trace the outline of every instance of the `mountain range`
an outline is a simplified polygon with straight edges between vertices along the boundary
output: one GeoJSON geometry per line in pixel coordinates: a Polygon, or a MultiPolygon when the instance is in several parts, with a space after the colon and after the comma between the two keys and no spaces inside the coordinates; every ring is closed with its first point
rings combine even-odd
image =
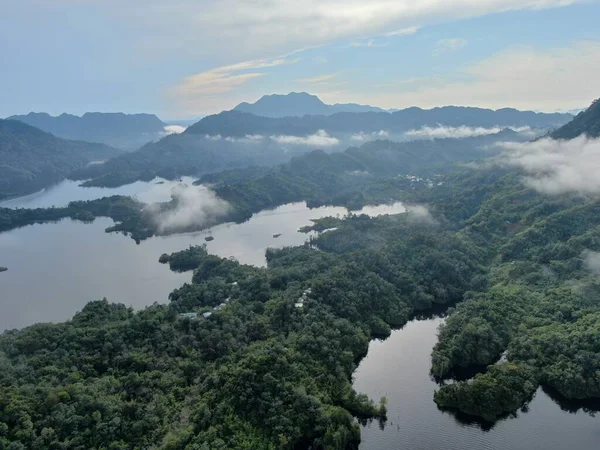
{"type": "Polygon", "coordinates": [[[342,112],[329,115],[315,115],[293,116],[276,118],[257,115],[237,110],[225,111],[215,115],[207,116],[187,129],[185,133],[237,137],[243,137],[247,135],[291,135],[300,136],[312,134],[322,130],[332,133],[378,132],[382,130],[393,133],[401,133],[425,127],[483,127],[487,128],[500,127],[525,127],[550,129],[562,126],[573,118],[571,114],[554,113],[546,114],[507,108],[496,110],[468,107],[449,106],[426,110],[414,107],[390,113],[384,112],[342,112]]]}
{"type": "Polygon", "coordinates": [[[556,139],[572,139],[582,134],[586,134],[590,137],[600,137],[600,99],[596,99],[588,109],[579,113],[573,120],[562,127],[554,131],[551,136],[556,139]]]}
{"type": "Polygon", "coordinates": [[[311,115],[329,115],[341,112],[357,113],[364,112],[386,112],[381,108],[356,104],[342,104],[328,105],[321,101],[317,96],[303,92],[299,93],[293,92],[286,95],[275,94],[262,96],[257,102],[251,104],[244,102],[236,106],[233,110],[254,114],[260,116],[275,118],[311,115]]]}
{"type": "Polygon", "coordinates": [[[64,179],[67,174],[74,170],[85,166],[95,161],[105,160],[114,157],[124,152],[108,145],[61,139],[19,121],[0,119],[0,198],[7,196],[28,193],[64,179]]]}
{"type": "Polygon", "coordinates": [[[46,113],[36,113],[32,112],[26,115],[18,115],[10,116],[8,120],[17,120],[65,139],[81,140],[98,143],[102,143],[126,150],[132,150],[140,147],[150,141],[159,139],[165,135],[166,124],[153,114],[134,114],[89,112],[79,116],[68,114],[62,114],[58,116],[52,116],[46,113]]]}

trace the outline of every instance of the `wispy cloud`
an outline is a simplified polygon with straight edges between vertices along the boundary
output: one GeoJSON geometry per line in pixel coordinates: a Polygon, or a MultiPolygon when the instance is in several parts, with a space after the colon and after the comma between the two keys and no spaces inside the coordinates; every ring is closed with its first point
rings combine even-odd
{"type": "Polygon", "coordinates": [[[390,43],[388,42],[378,42],[374,39],[369,39],[365,40],[352,42],[349,46],[355,48],[360,48],[364,47],[371,48],[384,47],[390,45],[390,43]]]}
{"type": "Polygon", "coordinates": [[[384,35],[389,37],[398,36],[403,36],[412,35],[418,32],[420,28],[421,27],[415,26],[411,26],[413,27],[408,27],[388,32],[387,31],[384,35]]]}
{"type": "Polygon", "coordinates": [[[600,275],[600,253],[591,251],[589,250],[585,250],[582,255],[584,262],[584,267],[596,275],[600,275]]]}
{"type": "Polygon", "coordinates": [[[170,95],[178,105],[180,109],[184,109],[188,113],[195,113],[202,112],[194,108],[205,107],[217,96],[231,92],[243,85],[266,74],[265,69],[284,65],[297,63],[299,59],[283,58],[253,60],[214,68],[187,77],[169,90],[170,95]]]}
{"type": "Polygon", "coordinates": [[[380,139],[385,139],[389,138],[389,132],[385,130],[379,130],[381,131],[370,133],[361,132],[351,135],[350,140],[358,142],[363,142],[375,140],[380,139]]]}
{"type": "Polygon", "coordinates": [[[172,201],[170,207],[165,208],[163,204],[154,204],[149,206],[145,211],[153,218],[160,234],[165,234],[203,228],[215,224],[218,220],[229,212],[231,208],[227,202],[217,197],[216,193],[204,186],[188,186],[184,184],[176,185],[172,190],[172,201]]]}
{"type": "Polygon", "coordinates": [[[600,194],[600,143],[600,139],[591,139],[585,136],[581,136],[575,139],[567,141],[545,138],[533,142],[521,143],[504,143],[500,145],[505,151],[502,159],[505,164],[522,168],[527,175],[525,179],[526,184],[540,192],[552,195],[557,195],[565,193],[600,194]]]}
{"type": "Polygon", "coordinates": [[[433,56],[440,56],[444,54],[454,52],[467,46],[469,41],[461,38],[448,38],[437,41],[436,46],[433,52],[433,56]]]}
{"type": "Polygon", "coordinates": [[[530,127],[493,127],[489,128],[481,127],[475,127],[461,126],[457,127],[441,126],[431,127],[425,126],[419,129],[408,130],[405,135],[412,138],[425,139],[456,139],[489,135],[500,133],[503,129],[509,129],[519,133],[530,134],[532,131],[530,127]]]}
{"type": "Polygon", "coordinates": [[[271,139],[282,145],[298,145],[314,147],[332,147],[340,144],[340,140],[331,136],[324,130],[320,130],[313,135],[305,136],[293,136],[289,135],[271,136],[271,139]]]}
{"type": "Polygon", "coordinates": [[[538,49],[530,47],[514,47],[498,53],[458,70],[456,75],[421,83],[408,89],[394,90],[385,89],[380,92],[353,90],[351,99],[345,98],[335,98],[338,102],[350,101],[360,103],[373,104],[386,108],[398,108],[416,105],[427,108],[443,105],[454,105],[477,106],[496,109],[509,106],[525,110],[540,110],[545,111],[568,110],[589,104],[590,99],[598,97],[597,75],[600,71],[600,40],[578,42],[561,47],[538,49]]]}
{"type": "Polygon", "coordinates": [[[323,74],[325,75],[320,75],[318,76],[298,79],[297,81],[301,83],[310,84],[321,84],[326,83],[332,80],[336,77],[336,74],[323,74]]]}

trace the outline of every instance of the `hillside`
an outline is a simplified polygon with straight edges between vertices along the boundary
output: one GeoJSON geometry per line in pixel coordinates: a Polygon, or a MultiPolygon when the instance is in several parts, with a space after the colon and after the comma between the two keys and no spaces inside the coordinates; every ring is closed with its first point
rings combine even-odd
{"type": "Polygon", "coordinates": [[[149,143],[136,151],[122,155],[103,164],[81,169],[71,174],[73,179],[82,179],[95,178],[85,185],[112,187],[134,182],[139,179],[146,180],[152,179],[156,175],[170,179],[184,175],[197,175],[229,169],[258,165],[268,165],[281,163],[289,159],[290,155],[286,155],[280,148],[261,143],[247,142],[236,142],[224,139],[208,139],[203,136],[183,133],[184,134],[168,136],[155,143],[149,143]]]}
{"type": "Polygon", "coordinates": [[[135,149],[152,140],[156,140],[164,135],[165,124],[157,116],[150,114],[134,114],[89,112],[81,116],[66,114],[54,117],[46,113],[30,113],[26,115],[15,115],[7,119],[20,121],[62,138],[101,143],[125,149],[135,149]]]}
{"type": "Polygon", "coordinates": [[[0,197],[30,192],[44,187],[50,184],[61,180],[71,171],[85,166],[91,162],[110,158],[119,155],[123,151],[101,144],[95,144],[79,141],[65,140],[18,121],[8,120],[0,120],[0,197]]]}
{"type": "Polygon", "coordinates": [[[280,95],[276,94],[263,96],[256,102],[251,104],[244,102],[236,106],[233,110],[254,114],[260,116],[275,118],[294,116],[301,117],[305,115],[329,115],[340,112],[384,112],[383,109],[366,105],[350,104],[342,104],[328,105],[324,103],[316,96],[304,92],[300,93],[293,92],[286,95],[280,95]]]}
{"type": "Polygon", "coordinates": [[[547,196],[526,187],[518,169],[460,168],[434,186],[424,185],[404,195],[429,209],[373,219],[366,216],[322,219],[315,224],[334,229],[316,236],[310,245],[267,251],[268,268],[257,268],[209,254],[200,246],[159,258],[175,271],[193,270],[192,281],[171,293],[168,304],[155,304],[139,311],[103,300],[90,303],[70,321],[58,324],[41,324],[0,335],[0,353],[3,357],[3,414],[0,418],[0,446],[8,448],[66,447],[101,448],[110,443],[121,448],[150,448],[161,442],[164,448],[256,449],[313,448],[328,450],[357,447],[361,439],[357,419],[386,419],[386,400],[378,403],[355,391],[351,382],[359,361],[367,354],[370,339],[385,338],[420,312],[455,304],[439,333],[439,341],[432,354],[432,372],[443,376],[458,368],[492,364],[472,381],[441,385],[433,398],[441,408],[460,411],[492,421],[525,407],[540,384],[568,399],[592,399],[600,397],[600,361],[599,356],[600,288],[597,274],[585,260],[600,251],[599,201],[576,195],[547,196]]]}
{"type": "Polygon", "coordinates": [[[556,139],[572,139],[582,134],[586,134],[590,137],[600,137],[600,99],[593,102],[591,106],[586,110],[580,113],[570,122],[553,132],[551,136],[556,139]]]}
{"type": "Polygon", "coordinates": [[[232,137],[243,137],[247,135],[282,135],[305,136],[324,130],[330,133],[356,133],[363,132],[370,133],[384,131],[392,133],[401,133],[424,127],[446,126],[451,127],[511,127],[554,128],[563,125],[572,119],[572,115],[555,113],[549,114],[509,109],[492,110],[479,108],[447,106],[428,110],[417,108],[404,109],[393,113],[377,112],[342,112],[329,115],[317,115],[298,117],[271,118],[234,110],[205,117],[185,131],[189,134],[218,135],[232,137]]]}

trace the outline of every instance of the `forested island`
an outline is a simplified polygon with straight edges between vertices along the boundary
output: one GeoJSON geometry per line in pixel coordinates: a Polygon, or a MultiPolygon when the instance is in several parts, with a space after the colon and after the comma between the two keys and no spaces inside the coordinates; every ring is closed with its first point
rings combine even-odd
{"type": "Polygon", "coordinates": [[[1,267],[0,265],[0,272],[4,272],[8,270],[8,268],[6,267],[1,267]]]}
{"type": "MultiPolygon", "coordinates": [[[[40,324],[0,336],[0,446],[7,448],[64,448],[267,449],[356,449],[360,441],[359,420],[386,419],[386,399],[370,399],[352,389],[352,375],[372,338],[384,338],[418,314],[438,306],[451,308],[432,353],[431,375],[442,382],[460,369],[485,366],[473,379],[440,386],[433,399],[441,408],[459,411],[491,421],[524,407],[541,384],[567,399],[600,398],[600,222],[600,202],[597,193],[573,190],[545,191],[527,180],[523,169],[504,165],[482,164],[420,174],[419,180],[386,174],[391,148],[373,157],[383,167],[371,181],[346,192],[345,201],[398,195],[416,205],[405,214],[369,218],[365,215],[322,219],[304,231],[325,230],[303,246],[267,251],[268,268],[258,268],[208,254],[203,246],[159,257],[175,271],[193,271],[192,282],[172,292],[167,305],[156,304],[138,312],[105,300],[92,302],[65,324],[40,324]]],[[[326,202],[356,167],[354,159],[347,161],[339,178],[315,174],[303,192],[297,177],[305,160],[299,159],[274,171],[258,169],[235,186],[213,177],[216,192],[241,211],[257,206],[303,198],[326,202]]],[[[309,155],[326,168],[329,156],[317,152],[309,155]]],[[[70,212],[95,211],[89,205],[79,209],[69,206],[70,212]]]]}

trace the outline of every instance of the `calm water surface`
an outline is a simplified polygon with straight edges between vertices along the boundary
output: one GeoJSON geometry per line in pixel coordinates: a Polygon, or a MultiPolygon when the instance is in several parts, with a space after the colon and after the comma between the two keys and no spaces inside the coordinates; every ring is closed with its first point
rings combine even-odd
{"type": "MultiPolygon", "coordinates": [[[[212,236],[215,240],[206,242],[209,252],[225,257],[234,256],[242,263],[265,265],[265,248],[301,245],[308,237],[296,230],[318,217],[346,215],[347,209],[327,207],[309,210],[304,203],[295,203],[257,214],[244,224],[224,224],[203,232],[152,238],[137,245],[130,238],[117,234],[105,234],[104,229],[112,224],[111,219],[98,219],[91,225],[66,219],[58,223],[30,226],[0,234],[0,265],[10,269],[0,275],[0,330],[23,327],[37,322],[54,322],[69,319],[89,301],[102,298],[140,308],[156,302],[165,303],[171,291],[191,279],[191,274],[177,274],[157,262],[159,255],[206,243],[205,237],[212,236]]],[[[372,341],[368,354],[355,373],[355,388],[377,400],[384,395],[388,398],[389,421],[382,432],[377,421],[363,428],[361,450],[564,450],[596,450],[600,448],[600,421],[579,410],[574,414],[563,411],[544,391],[538,391],[527,412],[500,422],[486,432],[477,424],[461,422],[451,414],[439,411],[432,399],[436,384],[429,379],[429,357],[441,319],[411,321],[403,330],[395,331],[387,341],[372,341]]],[[[136,183],[116,189],[80,188],[76,182],[65,182],[39,193],[5,202],[4,207],[31,207],[63,206],[73,200],[88,200],[110,195],[131,195],[147,202],[168,201],[174,182],[136,183]]],[[[401,204],[365,208],[357,213],[374,215],[404,212],[401,204]]],[[[193,179],[183,179],[190,185],[193,179]]]]}
{"type": "Polygon", "coordinates": [[[433,393],[437,386],[429,377],[430,353],[436,341],[436,332],[442,318],[409,322],[403,329],[396,331],[385,341],[372,341],[368,355],[361,363],[355,374],[354,387],[360,392],[365,393],[375,400],[385,395],[388,399],[388,421],[383,432],[376,421],[362,428],[362,443],[359,450],[575,450],[600,450],[600,417],[592,417],[581,410],[571,413],[564,411],[545,393],[540,389],[529,406],[528,412],[519,412],[516,418],[511,417],[497,423],[486,432],[477,424],[458,420],[453,414],[440,411],[433,401],[433,393]]]}
{"type": "MultiPolygon", "coordinates": [[[[171,272],[167,266],[157,263],[161,253],[171,253],[195,245],[206,244],[209,252],[225,257],[235,257],[242,263],[261,266],[266,264],[265,253],[266,248],[302,245],[309,236],[298,232],[298,228],[310,224],[310,220],[327,216],[346,215],[346,208],[326,207],[311,210],[303,203],[294,203],[256,214],[244,224],[223,224],[202,232],[150,238],[138,245],[131,239],[120,234],[108,234],[103,231],[114,223],[109,218],[100,218],[90,225],[68,219],[52,224],[35,225],[0,233],[0,266],[6,266],[9,270],[0,274],[0,332],[8,328],[18,328],[38,322],[55,322],[69,319],[88,302],[106,297],[111,301],[141,308],[156,302],[165,303],[172,290],[191,280],[191,273],[181,274],[171,272]],[[215,239],[210,242],[204,241],[209,234],[215,239]]],[[[26,198],[12,200],[12,207],[37,207],[66,204],[73,199],[90,199],[116,194],[134,195],[145,201],[167,201],[173,184],[137,183],[117,189],[103,189],[90,192],[71,182],[64,182],[54,188],[26,198]]],[[[404,212],[403,205],[399,204],[365,208],[361,213],[375,215],[404,212]]]]}
{"type": "Polygon", "coordinates": [[[137,182],[116,188],[99,188],[95,187],[85,188],[80,187],[81,181],[66,180],[33,194],[1,202],[0,207],[11,208],[44,208],[54,206],[58,207],[67,206],[70,201],[81,201],[92,200],[114,195],[132,196],[146,203],[165,202],[170,200],[171,189],[177,184],[181,182],[191,185],[195,179],[188,177],[184,177],[179,181],[170,181],[158,178],[150,182],[137,182]]]}

